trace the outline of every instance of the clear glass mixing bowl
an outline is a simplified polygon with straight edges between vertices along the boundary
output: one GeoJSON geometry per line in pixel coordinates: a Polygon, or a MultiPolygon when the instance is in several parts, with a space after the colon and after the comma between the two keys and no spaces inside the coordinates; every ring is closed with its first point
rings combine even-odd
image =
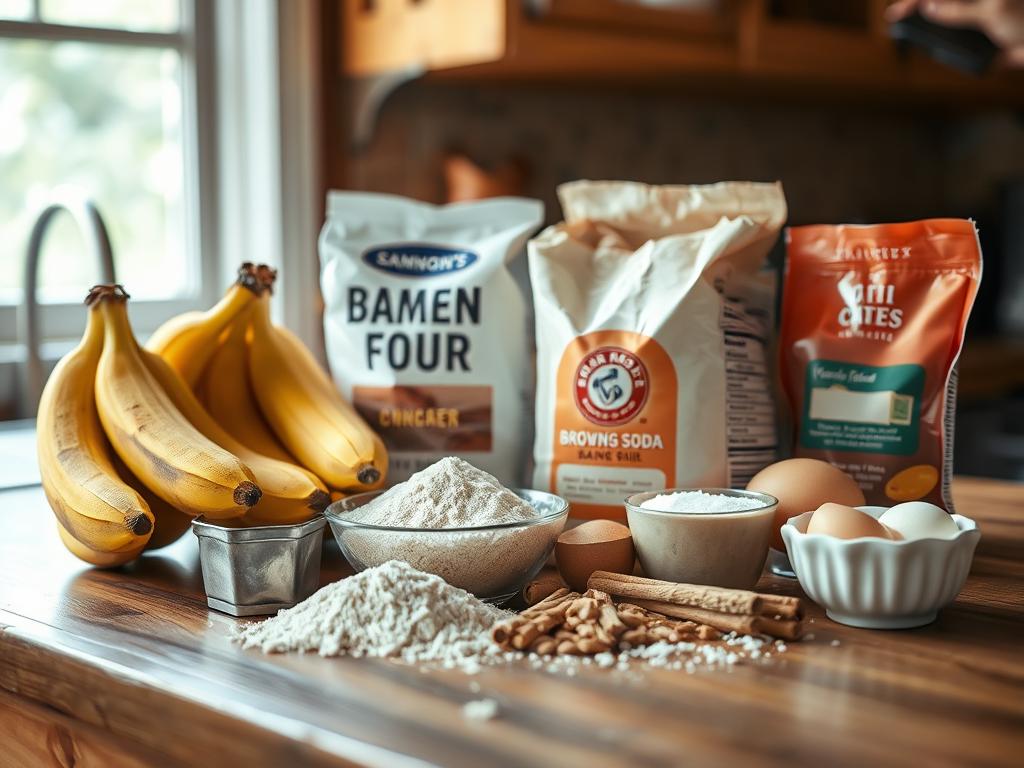
{"type": "Polygon", "coordinates": [[[351,520],[351,512],[374,499],[385,491],[367,492],[342,499],[330,505],[324,513],[343,554],[356,571],[380,565],[390,560],[402,560],[422,571],[438,575],[451,585],[461,588],[489,602],[500,604],[515,596],[543,567],[564,527],[568,513],[568,501],[554,494],[530,489],[510,489],[534,507],[538,516],[524,521],[486,526],[441,529],[382,526],[351,520]]]}

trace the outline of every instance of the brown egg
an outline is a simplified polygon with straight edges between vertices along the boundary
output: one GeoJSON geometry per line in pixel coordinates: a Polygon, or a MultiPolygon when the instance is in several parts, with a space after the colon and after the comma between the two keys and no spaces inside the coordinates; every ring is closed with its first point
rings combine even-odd
{"type": "Polygon", "coordinates": [[[852,507],[864,505],[866,498],[854,479],[828,462],[804,458],[794,458],[772,464],[757,473],[748,484],[747,490],[768,494],[779,499],[779,505],[775,517],[772,547],[781,552],[786,551],[781,535],[781,527],[788,519],[813,510],[828,502],[834,502],[852,507]]]}
{"type": "Polygon", "coordinates": [[[852,539],[864,537],[892,538],[887,528],[869,514],[846,505],[831,502],[823,504],[815,510],[807,526],[807,534],[821,534],[842,539],[852,539]]]}
{"type": "Polygon", "coordinates": [[[595,571],[601,570],[619,573],[632,573],[635,555],[630,529],[624,525],[610,520],[592,520],[565,531],[558,538],[555,549],[556,560],[559,572],[567,584],[575,591],[582,592],[586,590],[589,577],[595,571]]]}

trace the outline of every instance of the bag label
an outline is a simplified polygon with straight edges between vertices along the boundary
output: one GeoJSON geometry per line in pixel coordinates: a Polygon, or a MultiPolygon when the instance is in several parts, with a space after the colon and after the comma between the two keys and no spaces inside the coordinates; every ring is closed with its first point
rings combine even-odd
{"type": "Polygon", "coordinates": [[[551,488],[572,503],[572,515],[578,518],[611,517],[625,519],[623,500],[633,493],[672,487],[675,476],[676,446],[676,416],[678,383],[672,359],[657,341],[641,334],[626,331],[608,330],[592,332],[575,338],[563,351],[557,373],[551,488]]]}
{"type": "Polygon", "coordinates": [[[471,250],[431,245],[408,243],[402,243],[372,248],[363,253],[362,260],[371,267],[390,274],[412,277],[427,277],[447,274],[465,269],[477,262],[479,256],[471,250]]]}
{"type": "Polygon", "coordinates": [[[353,403],[358,412],[381,437],[391,452],[437,452],[441,453],[484,452],[492,450],[492,389],[488,386],[433,386],[353,387],[353,403]]]}
{"type": "Polygon", "coordinates": [[[649,390],[647,369],[635,355],[621,347],[601,347],[588,354],[578,365],[575,375],[575,395],[577,407],[582,415],[593,423],[604,426],[616,426],[627,423],[635,417],[646,401],[649,390]]]}
{"type": "Polygon", "coordinates": [[[924,367],[914,364],[895,365],[884,367],[850,364],[837,361],[815,360],[807,365],[806,374],[804,412],[799,436],[801,446],[812,449],[853,451],[904,456],[916,454],[919,442],[919,414],[925,379],[924,367]]]}

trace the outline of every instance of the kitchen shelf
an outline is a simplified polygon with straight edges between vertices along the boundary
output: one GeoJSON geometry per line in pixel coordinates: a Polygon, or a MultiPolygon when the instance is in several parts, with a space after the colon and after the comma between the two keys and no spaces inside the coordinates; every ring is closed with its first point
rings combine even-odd
{"type": "MultiPolygon", "coordinates": [[[[798,98],[808,95],[864,100],[876,96],[905,103],[968,107],[1024,105],[1024,76],[1018,72],[997,72],[978,79],[951,70],[914,51],[903,52],[886,35],[882,14],[886,0],[864,0],[863,22],[834,23],[777,11],[778,4],[760,0],[720,0],[704,11],[655,8],[618,0],[341,0],[339,74],[362,85],[356,89],[355,109],[375,111],[393,88],[408,80],[424,76],[436,81],[662,85],[730,90],[786,92],[798,98]]],[[[373,122],[365,115],[357,117],[358,130],[365,133],[373,122]]]]}

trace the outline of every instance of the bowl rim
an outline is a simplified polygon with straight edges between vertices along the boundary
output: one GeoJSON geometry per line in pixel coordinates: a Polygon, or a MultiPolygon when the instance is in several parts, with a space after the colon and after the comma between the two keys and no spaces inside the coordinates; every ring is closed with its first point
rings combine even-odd
{"type": "Polygon", "coordinates": [[[626,497],[623,502],[627,512],[639,512],[645,514],[676,517],[699,518],[751,515],[758,513],[764,513],[777,507],[780,502],[777,498],[769,494],[741,489],[734,489],[718,487],[681,487],[635,493],[626,497]],[[753,498],[762,502],[762,506],[741,510],[701,512],[679,512],[646,508],[632,501],[639,496],[655,496],[684,492],[700,492],[710,495],[723,495],[732,497],[753,498]]]}
{"type": "Polygon", "coordinates": [[[331,503],[322,513],[328,523],[352,529],[429,534],[444,534],[491,531],[531,527],[556,520],[568,515],[569,503],[566,499],[553,493],[536,489],[518,488],[506,488],[527,501],[527,494],[546,497],[557,502],[557,510],[525,520],[485,525],[442,528],[391,526],[368,523],[347,519],[338,510],[344,508],[347,503],[362,499],[362,504],[357,504],[356,508],[385,493],[388,489],[382,489],[355,494],[331,503]]]}
{"type": "MultiPolygon", "coordinates": [[[[895,540],[869,536],[865,536],[848,539],[842,539],[820,533],[808,533],[799,529],[794,522],[812,514],[814,509],[787,519],[781,528],[781,532],[785,541],[785,532],[788,528],[795,535],[805,540],[827,540],[839,547],[856,544],[866,544],[878,546],[903,547],[918,544],[922,542],[938,542],[947,543],[951,545],[972,534],[980,535],[980,529],[975,520],[956,513],[950,515],[959,530],[954,537],[927,537],[895,540]]],[[[861,505],[854,508],[872,515],[877,520],[881,513],[875,515],[876,510],[884,511],[890,508],[873,505],[861,505]]]]}
{"type": "Polygon", "coordinates": [[[301,522],[276,524],[266,523],[241,527],[231,527],[219,525],[216,521],[210,520],[202,515],[193,518],[189,525],[192,531],[198,538],[210,538],[231,543],[279,541],[292,541],[304,538],[321,530],[327,522],[321,513],[316,513],[309,519],[301,522]]]}

